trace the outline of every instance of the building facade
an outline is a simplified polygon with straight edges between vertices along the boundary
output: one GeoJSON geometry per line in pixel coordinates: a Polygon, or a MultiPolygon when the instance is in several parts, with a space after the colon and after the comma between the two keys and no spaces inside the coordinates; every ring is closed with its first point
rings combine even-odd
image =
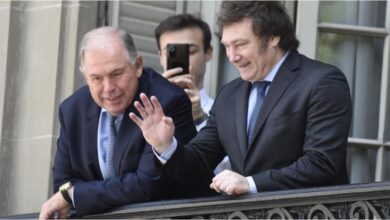
{"type": "MultiPolygon", "coordinates": [[[[58,104],[84,83],[78,69],[77,51],[79,42],[84,33],[98,26],[111,25],[122,27],[131,33],[140,52],[144,56],[145,65],[160,70],[156,43],[154,39],[154,29],[160,21],[171,15],[182,13],[190,13],[198,15],[210,24],[213,32],[213,60],[208,63],[205,86],[211,96],[215,96],[219,88],[239,75],[227,60],[224,49],[220,44],[215,23],[220,1],[82,1],[0,1],[0,26],[4,28],[0,35],[0,168],[0,215],[8,215],[35,212],[39,211],[42,203],[52,194],[51,183],[52,158],[55,152],[59,128],[57,114],[58,104]]],[[[348,148],[348,166],[351,183],[366,183],[386,181],[390,179],[390,145],[390,81],[389,77],[390,45],[390,5],[385,1],[298,1],[285,1],[286,7],[295,24],[298,38],[302,43],[298,50],[309,57],[333,64],[341,69],[346,75],[350,85],[354,109],[348,148]]]]}

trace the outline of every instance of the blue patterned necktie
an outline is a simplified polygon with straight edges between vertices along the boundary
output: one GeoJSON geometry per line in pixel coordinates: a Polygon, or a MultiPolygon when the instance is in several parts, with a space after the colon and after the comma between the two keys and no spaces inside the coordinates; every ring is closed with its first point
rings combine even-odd
{"type": "Polygon", "coordinates": [[[115,121],[116,117],[112,116],[110,113],[106,112],[103,114],[105,117],[104,123],[105,131],[108,132],[107,135],[107,139],[105,143],[106,155],[106,166],[104,171],[102,172],[103,174],[104,179],[107,179],[116,176],[113,163],[114,148],[116,141],[116,134],[115,121]]]}
{"type": "Polygon", "coordinates": [[[261,82],[254,82],[252,86],[257,88],[256,99],[255,105],[251,115],[250,117],[248,129],[248,144],[250,143],[253,137],[254,128],[262,105],[266,90],[267,86],[271,83],[267,81],[263,81],[261,82]]]}

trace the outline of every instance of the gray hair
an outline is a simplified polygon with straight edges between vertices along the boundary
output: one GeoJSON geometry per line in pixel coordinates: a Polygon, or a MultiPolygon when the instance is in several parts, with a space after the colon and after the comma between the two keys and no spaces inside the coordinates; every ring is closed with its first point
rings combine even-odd
{"type": "Polygon", "coordinates": [[[81,72],[84,72],[84,54],[88,47],[91,40],[109,36],[109,35],[113,35],[117,37],[119,41],[119,42],[126,50],[127,57],[130,64],[134,65],[138,55],[138,53],[134,43],[134,41],[130,34],[128,34],[125,30],[110,26],[104,26],[106,27],[101,27],[90,31],[84,35],[83,39],[81,40],[79,52],[80,63],[80,67],[79,67],[81,72]]]}

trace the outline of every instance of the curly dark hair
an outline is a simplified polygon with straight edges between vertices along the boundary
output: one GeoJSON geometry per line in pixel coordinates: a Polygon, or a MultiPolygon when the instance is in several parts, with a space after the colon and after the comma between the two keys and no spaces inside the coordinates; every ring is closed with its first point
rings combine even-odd
{"type": "Polygon", "coordinates": [[[280,36],[279,47],[286,51],[296,50],[299,46],[299,42],[296,37],[294,31],[294,27],[289,16],[286,11],[285,7],[279,1],[224,1],[221,5],[220,11],[218,15],[217,22],[221,34],[224,26],[241,21],[246,18],[252,19],[252,29],[255,35],[259,37],[265,44],[269,39],[272,36],[280,36]]]}

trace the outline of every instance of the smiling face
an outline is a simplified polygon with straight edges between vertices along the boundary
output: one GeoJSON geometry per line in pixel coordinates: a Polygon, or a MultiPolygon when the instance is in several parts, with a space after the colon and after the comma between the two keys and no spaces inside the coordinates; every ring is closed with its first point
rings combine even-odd
{"type": "Polygon", "coordinates": [[[264,79],[267,74],[271,71],[274,66],[283,56],[284,52],[278,47],[279,37],[272,36],[268,41],[262,41],[259,37],[254,34],[252,27],[252,20],[247,18],[246,18],[238,22],[227,25],[223,27],[222,38],[221,42],[225,47],[227,56],[232,64],[237,68],[242,79],[248,81],[258,81],[264,79]]]}
{"type": "Polygon", "coordinates": [[[191,72],[196,85],[199,89],[203,87],[203,81],[205,72],[206,64],[211,58],[212,54],[212,49],[210,48],[204,52],[203,37],[202,30],[197,27],[190,27],[175,31],[171,31],[163,33],[160,38],[160,49],[161,47],[160,56],[160,62],[166,72],[167,68],[167,54],[166,49],[168,44],[189,44],[191,48],[189,48],[191,72]]]}
{"type": "Polygon", "coordinates": [[[116,116],[122,114],[128,107],[131,103],[138,88],[138,79],[142,73],[142,58],[138,57],[134,65],[130,64],[128,56],[123,46],[118,42],[118,38],[111,36],[109,37],[95,40],[89,44],[84,53],[84,67],[83,73],[90,90],[92,96],[95,102],[101,107],[106,109],[107,111],[116,116]]]}

